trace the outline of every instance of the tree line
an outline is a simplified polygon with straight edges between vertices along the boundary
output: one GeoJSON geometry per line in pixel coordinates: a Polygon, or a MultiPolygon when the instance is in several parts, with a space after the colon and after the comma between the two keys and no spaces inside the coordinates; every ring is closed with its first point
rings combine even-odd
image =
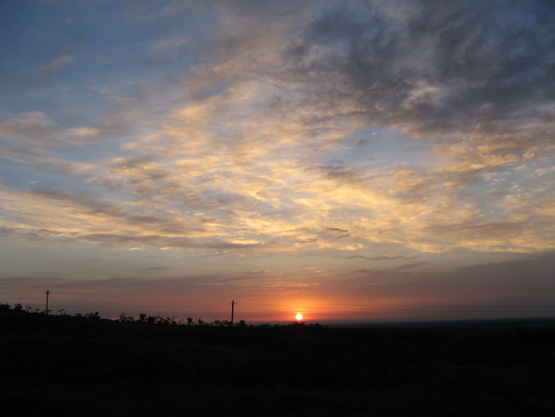
{"type": "MultiPolygon", "coordinates": [[[[137,323],[149,325],[166,326],[186,326],[190,327],[194,326],[227,327],[231,327],[232,322],[228,320],[220,320],[216,319],[210,323],[200,318],[187,317],[186,319],[176,319],[175,316],[169,317],[165,317],[158,315],[151,315],[141,312],[137,318],[123,313],[115,321],[126,323],[137,323]]],[[[34,314],[46,314],[51,312],[51,309],[47,312],[38,308],[33,309],[30,305],[24,306],[17,302],[12,309],[10,304],[0,302],[0,311],[10,311],[34,314]]],[[[92,312],[84,314],[78,313],[72,315],[68,313],[63,309],[58,310],[58,316],[68,316],[93,320],[113,320],[106,318],[102,318],[99,312],[92,312]]],[[[247,325],[243,319],[238,322],[233,323],[234,327],[246,327],[247,325]]]]}

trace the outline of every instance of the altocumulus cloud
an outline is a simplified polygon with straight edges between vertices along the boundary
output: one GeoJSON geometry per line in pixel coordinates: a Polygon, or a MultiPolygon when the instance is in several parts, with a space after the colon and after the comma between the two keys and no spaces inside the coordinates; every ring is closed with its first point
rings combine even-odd
{"type": "MultiPolygon", "coordinates": [[[[154,77],[135,75],[133,81],[120,82],[99,71],[102,85],[93,91],[104,100],[92,105],[99,121],[65,120],[59,113],[44,111],[11,114],[0,124],[1,146],[6,159],[57,176],[55,188],[39,182],[28,189],[23,175],[0,188],[3,198],[2,235],[131,247],[138,245],[206,250],[326,250],[357,251],[380,242],[423,251],[440,252],[459,247],[488,251],[538,251],[554,247],[553,226],[553,127],[555,8],[549,1],[339,2],[298,2],[274,3],[216,2],[214,7],[179,7],[173,3],[150,16],[140,7],[113,17],[131,26],[146,22],[160,26],[169,15],[192,17],[216,24],[198,35],[198,50],[192,52],[191,33],[163,32],[129,63],[158,70],[160,63],[180,71],[154,71],[154,77]],[[385,150],[404,147],[398,154],[385,150]],[[110,114],[97,109],[108,105],[110,114]],[[72,182],[62,176],[71,172],[72,182]],[[22,143],[33,144],[33,152],[22,143]]],[[[80,58],[73,54],[60,56],[40,67],[52,72],[80,58]]]]}

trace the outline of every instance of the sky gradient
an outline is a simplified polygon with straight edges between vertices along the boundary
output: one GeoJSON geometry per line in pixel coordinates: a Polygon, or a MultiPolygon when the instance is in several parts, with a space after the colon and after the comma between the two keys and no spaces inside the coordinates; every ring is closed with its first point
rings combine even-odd
{"type": "Polygon", "coordinates": [[[1,2],[0,8],[0,301],[44,308],[45,290],[51,290],[50,309],[73,313],[99,311],[102,316],[117,317],[120,313],[228,319],[233,299],[237,300],[235,318],[250,321],[292,321],[299,311],[307,321],[450,319],[555,316],[555,48],[555,3],[548,1],[123,1],[23,1],[1,2]]]}

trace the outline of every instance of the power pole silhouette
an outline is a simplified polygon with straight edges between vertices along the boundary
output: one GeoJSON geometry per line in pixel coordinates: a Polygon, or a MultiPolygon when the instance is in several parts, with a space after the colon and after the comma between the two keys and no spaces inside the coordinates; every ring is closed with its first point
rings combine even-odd
{"type": "Polygon", "coordinates": [[[46,307],[45,314],[48,315],[48,310],[49,312],[48,305],[50,291],[48,289],[46,292],[46,307]]]}
{"type": "Polygon", "coordinates": [[[238,303],[233,300],[232,299],[231,306],[232,304],[231,315],[231,327],[233,327],[234,315],[234,308],[235,304],[236,304],[238,303]]]}

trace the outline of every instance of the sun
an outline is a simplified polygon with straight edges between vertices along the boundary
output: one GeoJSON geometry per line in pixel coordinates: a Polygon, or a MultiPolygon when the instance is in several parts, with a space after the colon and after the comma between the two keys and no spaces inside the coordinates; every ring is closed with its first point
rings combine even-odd
{"type": "Polygon", "coordinates": [[[301,313],[297,313],[299,314],[296,314],[296,320],[299,321],[303,319],[303,315],[301,313]]]}

